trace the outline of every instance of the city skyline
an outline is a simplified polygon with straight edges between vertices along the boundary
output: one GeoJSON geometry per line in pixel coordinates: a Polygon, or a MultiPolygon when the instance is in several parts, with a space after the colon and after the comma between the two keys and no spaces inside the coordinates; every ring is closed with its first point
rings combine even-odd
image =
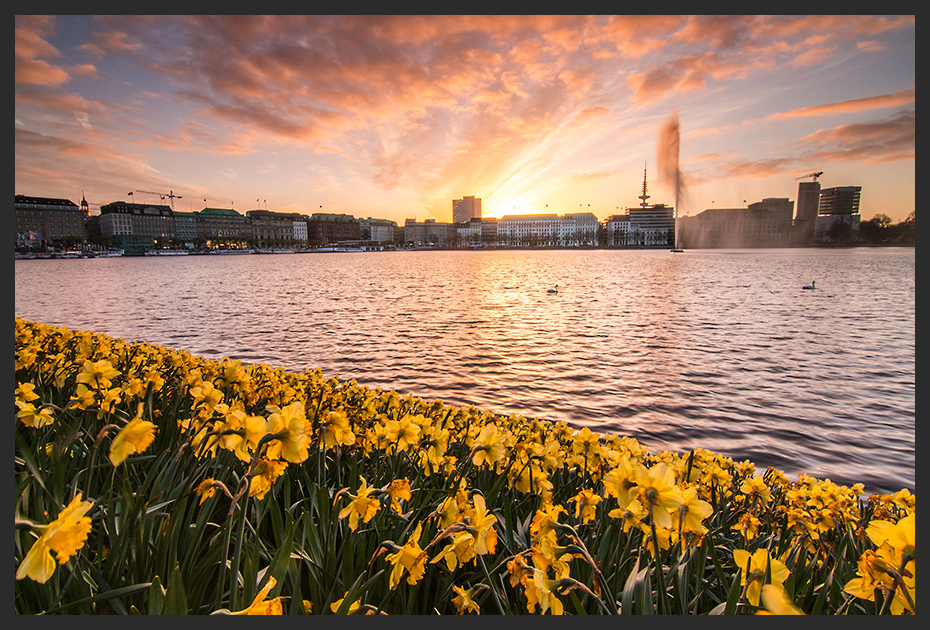
{"type": "Polygon", "coordinates": [[[228,206],[242,213],[259,208],[298,213],[330,212],[403,221],[408,217],[451,221],[453,198],[480,197],[483,216],[591,211],[600,219],[639,205],[644,167],[648,174],[650,202],[675,205],[674,183],[662,179],[658,160],[660,131],[672,116],[680,121],[679,167],[684,185],[678,216],[775,197],[797,199],[798,183],[815,171],[823,187],[862,186],[862,220],[883,212],[899,222],[915,209],[915,16],[441,16],[17,16],[15,24],[15,187],[18,194],[88,200],[93,215],[105,204],[120,200],[172,205],[177,211],[228,206]],[[170,200],[131,190],[180,195],[170,200]]]}

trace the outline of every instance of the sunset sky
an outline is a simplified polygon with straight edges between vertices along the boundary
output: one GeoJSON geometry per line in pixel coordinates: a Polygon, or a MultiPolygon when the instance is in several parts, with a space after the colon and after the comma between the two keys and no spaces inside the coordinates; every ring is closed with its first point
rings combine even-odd
{"type": "Polygon", "coordinates": [[[639,204],[645,166],[651,202],[676,205],[673,181],[658,169],[661,129],[677,115],[680,129],[679,169],[684,186],[678,215],[694,215],[708,208],[741,207],[770,196],[796,200],[799,178],[820,170],[822,187],[861,185],[861,219],[884,213],[899,222],[915,209],[915,17],[899,16],[222,16],[16,16],[15,21],[15,194],[88,200],[93,215],[113,200],[163,203],[157,195],[129,191],[173,192],[175,210],[199,210],[204,207],[344,213],[359,217],[451,221],[453,199],[472,194],[483,199],[484,216],[591,211],[600,219],[639,204]]]}

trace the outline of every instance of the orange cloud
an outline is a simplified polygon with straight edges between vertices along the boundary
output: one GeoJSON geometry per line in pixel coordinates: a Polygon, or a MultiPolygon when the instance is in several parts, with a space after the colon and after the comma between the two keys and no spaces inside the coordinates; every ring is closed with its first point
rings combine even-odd
{"type": "Polygon", "coordinates": [[[766,120],[778,120],[805,117],[854,113],[881,108],[896,107],[913,103],[915,99],[915,90],[905,90],[899,92],[821,105],[811,106],[790,111],[772,114],[766,117],[766,120]]]}
{"type": "Polygon", "coordinates": [[[887,119],[838,126],[832,129],[821,130],[803,138],[798,142],[798,146],[814,150],[819,158],[832,161],[841,160],[860,160],[869,163],[887,162],[914,158],[916,142],[915,129],[915,110],[907,109],[887,119]]]}

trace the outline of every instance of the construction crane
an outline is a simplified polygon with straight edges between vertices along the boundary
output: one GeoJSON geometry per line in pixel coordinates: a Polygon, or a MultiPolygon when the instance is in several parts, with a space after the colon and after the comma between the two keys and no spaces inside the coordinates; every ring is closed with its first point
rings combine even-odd
{"type": "Polygon", "coordinates": [[[808,177],[812,177],[814,182],[816,182],[818,177],[822,175],[823,174],[822,170],[821,172],[814,172],[801,177],[796,178],[796,180],[804,179],[808,177]]]}
{"type": "Polygon", "coordinates": [[[142,193],[147,194],[158,195],[163,202],[165,198],[170,198],[171,206],[173,210],[173,199],[176,198],[180,199],[182,197],[179,195],[174,195],[173,191],[169,191],[169,194],[157,193],[157,192],[141,190],[136,190],[129,193],[130,197],[134,193],[142,193]]]}

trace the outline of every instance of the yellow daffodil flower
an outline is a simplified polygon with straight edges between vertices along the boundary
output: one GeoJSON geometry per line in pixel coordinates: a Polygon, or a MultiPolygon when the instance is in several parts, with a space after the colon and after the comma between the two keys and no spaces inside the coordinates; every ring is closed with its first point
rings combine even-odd
{"type": "Polygon", "coordinates": [[[388,486],[382,488],[382,492],[390,496],[392,509],[397,513],[401,513],[402,509],[399,502],[401,499],[408,501],[412,498],[410,482],[407,478],[392,481],[388,486]]]}
{"type": "Polygon", "coordinates": [[[583,524],[594,520],[596,513],[596,506],[604,499],[600,496],[589,489],[584,489],[571,499],[576,504],[575,519],[580,519],[583,524]]]}
{"type": "Polygon", "coordinates": [[[608,512],[608,517],[621,519],[623,523],[622,528],[624,533],[628,532],[634,527],[638,527],[643,520],[647,518],[648,512],[636,498],[629,502],[625,508],[618,508],[608,512]]]}
{"type": "Polygon", "coordinates": [[[84,384],[78,384],[75,390],[75,394],[71,396],[68,406],[70,409],[75,407],[81,410],[85,410],[90,407],[94,406],[96,402],[96,398],[94,390],[90,389],[84,384]]]}
{"type": "Polygon", "coordinates": [[[620,458],[618,465],[603,476],[603,481],[607,494],[617,499],[620,509],[624,508],[635,498],[638,485],[637,479],[646,474],[643,465],[624,454],[620,458]]]}
{"type": "Polygon", "coordinates": [[[470,533],[466,531],[461,531],[453,535],[451,540],[443,550],[430,561],[431,565],[445,559],[446,564],[450,571],[455,571],[457,567],[473,561],[477,556],[475,549],[475,537],[470,533]]]}
{"type": "Polygon", "coordinates": [[[298,464],[306,460],[309,456],[306,429],[307,423],[304,404],[298,401],[292,403],[281,409],[272,413],[268,418],[266,424],[266,432],[277,437],[268,444],[265,456],[271,459],[283,459],[288,462],[298,464]]]}
{"type": "Polygon", "coordinates": [[[480,614],[480,607],[474,600],[475,595],[479,592],[488,588],[486,585],[480,584],[473,587],[466,589],[453,585],[452,588],[456,595],[452,597],[452,602],[455,607],[458,614],[466,614],[473,611],[476,614],[480,614]]]}
{"type": "Polygon", "coordinates": [[[57,518],[48,525],[37,527],[42,533],[27,553],[17,570],[16,579],[20,580],[26,577],[43,584],[50,578],[54,571],[55,565],[52,553],[56,554],[59,564],[64,564],[82,548],[91,529],[91,518],[84,515],[93,507],[93,502],[82,500],[82,494],[78,492],[69,505],[62,510],[57,518]]]}
{"type": "MultiPolygon", "coordinates": [[[[331,612],[337,612],[342,604],[348,591],[344,596],[330,605],[331,612]]],[[[361,603],[357,600],[351,603],[348,609],[347,614],[352,614],[356,612],[360,607],[361,603]]]]}
{"type": "Polygon", "coordinates": [[[216,489],[214,485],[215,479],[211,477],[206,479],[202,482],[194,489],[194,493],[200,497],[199,503],[201,504],[208,498],[212,497],[215,493],[216,489]]]}
{"type": "Polygon", "coordinates": [[[257,462],[250,485],[249,496],[254,496],[259,500],[263,500],[267,493],[270,491],[278,477],[282,476],[288,465],[286,461],[272,460],[265,458],[260,458],[257,462]]]}
{"type": "Polygon", "coordinates": [[[350,446],[354,444],[356,440],[356,436],[351,429],[347,414],[342,410],[329,410],[320,425],[322,436],[320,447],[326,449],[336,448],[341,445],[350,446]]]}
{"type": "Polygon", "coordinates": [[[405,415],[398,420],[391,420],[386,423],[384,436],[391,447],[391,452],[405,452],[408,448],[413,449],[419,442],[419,438],[421,431],[421,427],[415,422],[413,417],[409,415],[405,415]]]}
{"type": "Polygon", "coordinates": [[[55,419],[51,409],[44,407],[36,408],[33,403],[16,400],[16,405],[18,409],[16,416],[21,422],[27,426],[34,428],[40,428],[54,423],[55,419]]]}
{"type": "Polygon", "coordinates": [[[789,597],[784,587],[778,584],[766,584],[762,586],[761,595],[761,600],[763,609],[756,612],[757,615],[802,615],[804,614],[794,603],[789,597]]]}
{"type": "Polygon", "coordinates": [[[750,555],[748,551],[736,548],[733,552],[734,560],[741,574],[741,584],[746,590],[746,598],[754,606],[759,606],[760,596],[767,567],[771,564],[771,583],[781,586],[791,573],[781,561],[770,557],[766,549],[760,548],[750,555]],[[746,587],[748,577],[751,581],[748,587],[746,587]]]}
{"type": "Polygon", "coordinates": [[[423,576],[425,572],[425,566],[428,558],[426,552],[418,545],[423,523],[419,523],[406,544],[394,553],[384,556],[393,566],[389,581],[391,590],[396,588],[405,572],[407,573],[407,583],[414,586],[423,576]]]}
{"type": "Polygon", "coordinates": [[[283,605],[280,596],[267,600],[265,599],[277,583],[274,577],[269,577],[268,581],[246,609],[239,611],[228,613],[232,615],[283,615],[283,605]]]}
{"type": "Polygon", "coordinates": [[[122,428],[112,442],[110,447],[109,458],[114,467],[121,465],[130,455],[142,453],[151,445],[155,438],[156,424],[142,419],[143,406],[141,402],[138,406],[138,413],[127,425],[122,428]]]}
{"type": "Polygon", "coordinates": [[[673,525],[669,510],[676,510],[682,506],[684,502],[681,488],[676,484],[674,470],[665,463],[661,462],[644,471],[640,471],[637,477],[637,488],[638,498],[642,505],[649,510],[656,527],[669,528],[673,525]]]}
{"type": "Polygon", "coordinates": [[[486,463],[492,466],[503,459],[505,452],[503,441],[504,435],[498,428],[496,424],[487,424],[482,427],[474,441],[472,462],[477,468],[486,463]]]}
{"type": "Polygon", "coordinates": [[[39,398],[39,396],[34,393],[35,385],[29,381],[25,383],[18,383],[15,393],[15,399],[17,402],[28,403],[39,398]]]}
{"type": "Polygon", "coordinates": [[[82,383],[93,389],[102,389],[109,388],[113,379],[120,375],[120,371],[116,370],[108,359],[102,359],[94,362],[88,360],[84,362],[81,372],[77,376],[76,383],[82,383]]]}
{"type": "Polygon", "coordinates": [[[380,493],[380,490],[373,488],[369,488],[365,479],[360,477],[361,483],[357,495],[350,494],[345,490],[341,491],[352,499],[349,504],[340,511],[338,517],[342,519],[349,516],[349,527],[351,531],[356,531],[360,517],[363,523],[367,523],[374,517],[380,507],[380,502],[375,493],[380,493]]]}
{"type": "Polygon", "coordinates": [[[683,503],[675,513],[676,519],[679,525],[678,529],[682,532],[691,532],[699,534],[703,534],[707,532],[707,528],[703,526],[702,521],[713,514],[713,509],[710,504],[698,498],[698,490],[696,486],[691,486],[682,490],[682,497],[683,503]]]}

